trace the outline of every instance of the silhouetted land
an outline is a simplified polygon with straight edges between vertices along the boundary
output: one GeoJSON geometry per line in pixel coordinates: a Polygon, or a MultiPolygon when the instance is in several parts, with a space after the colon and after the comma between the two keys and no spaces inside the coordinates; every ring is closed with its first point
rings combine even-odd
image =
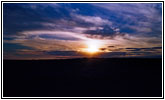
{"type": "Polygon", "coordinates": [[[11,97],[25,97],[23,96],[30,97],[47,97],[45,96],[54,97],[112,97],[161,97],[162,93],[162,63],[161,59],[144,59],[140,58],[118,59],[94,59],[79,59],[57,60],[4,60],[3,73],[4,79],[3,77],[4,87],[4,96],[11,97]]]}

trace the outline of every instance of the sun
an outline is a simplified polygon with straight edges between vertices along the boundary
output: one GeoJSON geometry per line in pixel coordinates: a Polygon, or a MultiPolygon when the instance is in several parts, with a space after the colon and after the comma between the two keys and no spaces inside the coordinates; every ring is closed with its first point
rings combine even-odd
{"type": "Polygon", "coordinates": [[[86,46],[88,47],[84,48],[83,52],[84,51],[92,54],[95,53],[99,52],[100,46],[101,46],[101,42],[97,40],[88,40],[90,41],[86,41],[86,46]]]}
{"type": "Polygon", "coordinates": [[[89,52],[91,53],[94,53],[99,51],[99,49],[98,48],[94,46],[91,46],[85,50],[89,52]]]}

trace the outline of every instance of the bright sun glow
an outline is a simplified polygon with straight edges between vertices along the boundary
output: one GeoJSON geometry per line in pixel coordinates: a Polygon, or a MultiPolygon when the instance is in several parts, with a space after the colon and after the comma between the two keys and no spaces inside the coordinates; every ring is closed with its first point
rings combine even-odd
{"type": "Polygon", "coordinates": [[[99,49],[98,48],[94,46],[90,46],[90,47],[86,49],[87,51],[92,53],[95,52],[99,51],[99,49]]]}
{"type": "Polygon", "coordinates": [[[97,40],[90,40],[86,42],[87,48],[84,49],[84,51],[90,53],[94,53],[99,52],[100,46],[101,46],[101,42],[97,40]]]}

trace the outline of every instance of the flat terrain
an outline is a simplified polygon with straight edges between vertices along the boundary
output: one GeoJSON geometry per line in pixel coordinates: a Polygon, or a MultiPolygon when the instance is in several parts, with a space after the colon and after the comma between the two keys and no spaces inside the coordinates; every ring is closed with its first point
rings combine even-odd
{"type": "Polygon", "coordinates": [[[3,69],[3,92],[4,96],[11,97],[44,97],[48,96],[55,97],[114,97],[158,97],[162,95],[162,63],[161,59],[146,59],[138,58],[108,59],[97,59],[95,58],[87,59],[79,59],[57,60],[4,60],[3,63],[4,64],[3,69]]]}

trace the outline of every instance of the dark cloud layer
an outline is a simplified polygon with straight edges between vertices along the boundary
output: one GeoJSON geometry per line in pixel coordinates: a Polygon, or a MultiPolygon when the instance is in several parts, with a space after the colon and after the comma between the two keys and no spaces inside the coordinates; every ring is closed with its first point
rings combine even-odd
{"type": "Polygon", "coordinates": [[[161,51],[162,47],[153,47],[151,48],[124,48],[128,51],[152,51],[159,50],[160,49],[161,51]]]}

